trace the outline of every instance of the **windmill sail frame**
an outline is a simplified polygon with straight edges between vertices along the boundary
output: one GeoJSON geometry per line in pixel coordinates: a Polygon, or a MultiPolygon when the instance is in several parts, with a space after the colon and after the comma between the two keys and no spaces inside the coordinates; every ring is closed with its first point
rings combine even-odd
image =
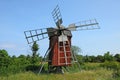
{"type": "MultiPolygon", "coordinates": [[[[97,23],[96,19],[90,20],[82,21],[78,23],[75,23],[71,24],[66,28],[62,25],[61,24],[63,23],[62,18],[58,4],[52,12],[52,15],[55,23],[57,27],[58,28],[51,28],[53,27],[40,29],[24,31],[25,37],[27,40],[28,44],[33,43],[33,42],[41,40],[49,37],[49,47],[45,55],[45,57],[47,53],[48,54],[48,58],[51,60],[48,60],[48,71],[50,72],[52,70],[56,71],[61,73],[62,71],[62,67],[71,66],[72,63],[75,59],[76,61],[74,62],[78,62],[77,59],[75,55],[75,54],[72,53],[71,48],[71,40],[72,36],[71,31],[83,30],[87,30],[100,29],[99,25],[98,27],[98,21],[97,23]],[[62,42],[62,46],[61,44],[62,42]]],[[[43,65],[40,70],[40,72],[41,72],[43,65]]],[[[79,67],[79,63],[78,63],[78,67],[79,67]]]]}

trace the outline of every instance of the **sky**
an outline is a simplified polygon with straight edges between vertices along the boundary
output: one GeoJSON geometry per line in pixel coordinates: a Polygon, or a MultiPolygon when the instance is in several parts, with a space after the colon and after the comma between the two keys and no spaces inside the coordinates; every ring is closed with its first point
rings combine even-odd
{"type": "MultiPolygon", "coordinates": [[[[18,56],[22,54],[25,55],[32,55],[30,47],[32,45],[28,45],[24,35],[24,31],[44,28],[51,27],[55,27],[55,24],[51,13],[58,3],[58,5],[59,5],[63,21],[63,25],[67,27],[69,24],[91,19],[97,19],[98,23],[99,23],[100,29],[92,30],[88,30],[76,31],[72,32],[73,37],[72,38],[72,45],[78,46],[82,50],[81,55],[102,55],[108,51],[112,54],[120,53],[120,0],[0,0],[0,49],[6,49],[10,56],[14,55],[18,56]]],[[[39,53],[42,57],[44,55],[46,50],[47,50],[49,43],[49,39],[46,39],[38,41],[39,47],[39,53]]]]}

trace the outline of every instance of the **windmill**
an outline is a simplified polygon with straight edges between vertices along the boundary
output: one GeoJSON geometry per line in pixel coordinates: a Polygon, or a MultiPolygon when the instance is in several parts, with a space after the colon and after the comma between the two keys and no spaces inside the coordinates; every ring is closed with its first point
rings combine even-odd
{"type": "MultiPolygon", "coordinates": [[[[48,60],[44,60],[48,62],[48,71],[50,72],[55,71],[53,72],[61,73],[62,71],[62,67],[64,67],[71,66],[73,62],[78,62],[76,57],[75,54],[72,53],[71,48],[71,40],[72,36],[71,31],[86,30],[88,30],[99,29],[98,22],[97,23],[96,19],[90,20],[82,21],[78,23],[75,23],[71,24],[67,27],[63,26],[62,24],[63,22],[60,11],[58,4],[52,12],[52,14],[55,24],[56,24],[56,28],[51,27],[47,28],[32,30],[24,31],[25,36],[27,40],[28,44],[30,44],[36,41],[38,41],[49,37],[49,47],[44,56],[45,59],[48,55],[48,60]]],[[[43,62],[40,70],[40,73],[42,69],[44,65],[44,64],[43,62]]]]}

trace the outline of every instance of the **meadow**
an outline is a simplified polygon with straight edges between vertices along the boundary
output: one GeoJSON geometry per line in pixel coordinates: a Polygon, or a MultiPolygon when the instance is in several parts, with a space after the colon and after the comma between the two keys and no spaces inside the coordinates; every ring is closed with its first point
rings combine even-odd
{"type": "Polygon", "coordinates": [[[120,77],[114,78],[116,77],[113,77],[114,70],[104,68],[100,67],[101,63],[86,63],[84,68],[79,71],[76,71],[66,72],[63,74],[46,74],[48,73],[44,74],[37,74],[33,72],[30,71],[26,72],[21,72],[16,74],[12,74],[7,76],[2,76],[1,75],[0,80],[120,80],[120,77]]]}
{"type": "Polygon", "coordinates": [[[104,55],[92,56],[84,55],[86,56],[78,55],[77,54],[77,58],[80,65],[80,68],[78,68],[77,64],[74,63],[72,67],[68,67],[68,69],[67,70],[63,68],[64,72],[64,74],[58,74],[52,73],[48,74],[47,72],[48,66],[47,61],[45,64],[42,70],[42,72],[43,73],[39,74],[38,73],[40,69],[40,65],[41,67],[40,61],[44,59],[45,58],[43,58],[36,54],[37,55],[21,55],[17,57],[15,56],[9,56],[9,55],[6,50],[0,50],[0,80],[120,80],[120,54],[116,54],[114,55],[110,54],[110,52],[105,53],[104,55]]]}

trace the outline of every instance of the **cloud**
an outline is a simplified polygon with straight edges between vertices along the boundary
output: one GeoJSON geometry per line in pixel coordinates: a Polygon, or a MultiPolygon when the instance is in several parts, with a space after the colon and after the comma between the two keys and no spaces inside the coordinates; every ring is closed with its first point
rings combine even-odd
{"type": "Polygon", "coordinates": [[[8,43],[4,43],[0,45],[0,48],[5,49],[12,49],[16,48],[16,45],[14,44],[8,43]]]}
{"type": "Polygon", "coordinates": [[[8,53],[10,56],[15,55],[15,56],[19,56],[21,54],[25,54],[26,56],[27,52],[27,47],[22,44],[12,43],[6,42],[8,43],[0,43],[0,49],[5,49],[8,53]]]}
{"type": "Polygon", "coordinates": [[[0,45],[0,49],[4,49],[17,50],[26,50],[26,46],[20,44],[10,43],[3,43],[1,44],[0,45]]]}

